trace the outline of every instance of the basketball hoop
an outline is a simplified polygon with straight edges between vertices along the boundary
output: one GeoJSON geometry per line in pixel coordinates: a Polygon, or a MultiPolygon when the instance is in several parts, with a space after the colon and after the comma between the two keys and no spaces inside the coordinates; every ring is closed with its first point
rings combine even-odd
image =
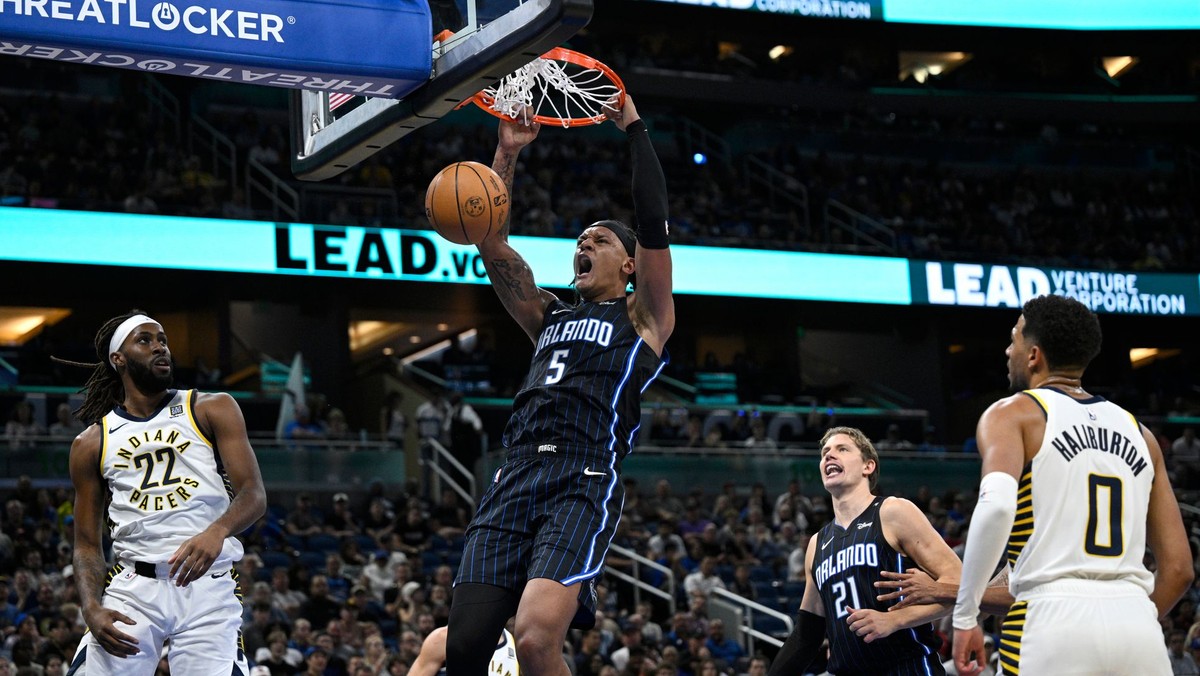
{"type": "Polygon", "coordinates": [[[603,112],[604,105],[615,98],[617,110],[624,105],[625,85],[612,69],[596,59],[572,50],[560,47],[548,51],[539,58],[505,77],[494,87],[484,89],[470,99],[478,106],[496,117],[515,120],[519,117],[546,125],[557,125],[565,128],[601,124],[607,119],[603,112]]]}

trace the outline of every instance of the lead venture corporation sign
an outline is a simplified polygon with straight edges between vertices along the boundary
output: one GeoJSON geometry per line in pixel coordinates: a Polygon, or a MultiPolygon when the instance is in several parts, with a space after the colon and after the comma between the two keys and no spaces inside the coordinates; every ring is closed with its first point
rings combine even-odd
{"type": "Polygon", "coordinates": [[[1184,315],[1200,313],[1200,286],[1195,275],[1127,272],[960,263],[910,261],[914,302],[918,304],[1019,308],[1030,299],[1047,293],[1075,298],[1096,312],[1147,315],[1184,315]]]}

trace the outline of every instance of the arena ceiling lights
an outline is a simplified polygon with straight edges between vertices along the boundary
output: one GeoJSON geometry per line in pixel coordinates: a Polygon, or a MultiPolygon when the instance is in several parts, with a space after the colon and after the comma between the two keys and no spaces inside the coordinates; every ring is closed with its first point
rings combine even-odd
{"type": "Polygon", "coordinates": [[[13,346],[22,345],[36,336],[44,329],[55,324],[71,314],[70,309],[60,308],[26,307],[0,307],[0,345],[13,346]]]}
{"type": "Polygon", "coordinates": [[[901,82],[906,81],[910,76],[919,83],[924,84],[930,76],[940,77],[949,73],[968,62],[973,58],[972,54],[959,51],[945,52],[903,51],[898,55],[899,69],[898,77],[901,82]]]}

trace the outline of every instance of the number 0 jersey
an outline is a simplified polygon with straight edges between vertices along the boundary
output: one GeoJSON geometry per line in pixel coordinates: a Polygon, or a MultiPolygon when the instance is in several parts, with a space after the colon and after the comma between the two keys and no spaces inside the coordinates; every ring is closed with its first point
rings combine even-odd
{"type": "Polygon", "coordinates": [[[1019,483],[1017,511],[1006,554],[1013,569],[1009,586],[1014,597],[1048,581],[1072,578],[1095,580],[1128,580],[1151,592],[1154,578],[1143,564],[1149,497],[1154,475],[1153,460],[1137,422],[1129,412],[1100,397],[1078,400],[1050,387],[1024,391],[1040,405],[1046,417],[1046,430],[1041,447],[1024,469],[1019,483]]]}
{"type": "Polygon", "coordinates": [[[575,306],[557,300],[547,307],[530,368],[521,390],[514,399],[514,409],[504,435],[504,444],[508,449],[530,444],[554,446],[556,451],[570,451],[572,447],[581,449],[614,451],[618,460],[631,451],[641,419],[641,393],[659,373],[667,358],[660,359],[638,334],[629,318],[626,297],[598,302],[583,302],[575,306]]]}
{"type": "MultiPolygon", "coordinates": [[[[115,560],[165,563],[183,542],[203,531],[225,513],[233,495],[214,445],[197,426],[195,410],[196,390],[169,390],[157,410],[146,418],[138,418],[118,406],[100,420],[102,438],[100,470],[112,495],[108,514],[115,560]]],[[[243,550],[236,538],[229,537],[213,566],[240,560],[243,550]]]]}

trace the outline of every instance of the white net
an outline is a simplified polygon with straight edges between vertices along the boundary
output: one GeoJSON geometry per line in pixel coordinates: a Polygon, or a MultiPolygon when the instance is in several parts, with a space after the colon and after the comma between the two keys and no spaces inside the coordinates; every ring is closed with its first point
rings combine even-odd
{"type": "Polygon", "coordinates": [[[492,100],[490,108],[498,114],[514,119],[521,115],[525,119],[535,116],[557,118],[564,127],[589,123],[598,124],[604,121],[603,106],[620,95],[623,90],[603,71],[549,58],[539,58],[505,77],[493,88],[484,89],[483,94],[492,100]]]}

